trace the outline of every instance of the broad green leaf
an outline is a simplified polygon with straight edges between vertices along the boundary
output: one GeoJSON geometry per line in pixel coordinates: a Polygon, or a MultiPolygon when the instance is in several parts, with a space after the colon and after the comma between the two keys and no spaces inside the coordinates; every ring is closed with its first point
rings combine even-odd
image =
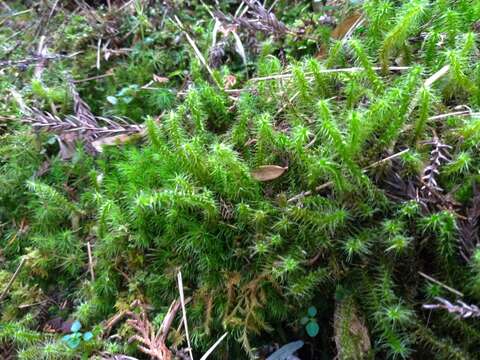
{"type": "Polygon", "coordinates": [[[320,329],[318,323],[315,321],[311,321],[307,324],[306,329],[307,333],[310,337],[314,337],[318,334],[320,329]]]}
{"type": "Polygon", "coordinates": [[[80,344],[80,337],[74,336],[76,337],[71,337],[67,342],[68,348],[69,346],[72,350],[73,349],[77,348],[80,344]]]}
{"type": "Polygon", "coordinates": [[[71,327],[71,330],[73,333],[77,332],[81,329],[81,325],[80,321],[76,320],[77,321],[74,321],[71,327]]]}
{"type": "Polygon", "coordinates": [[[307,312],[310,317],[315,317],[317,313],[317,310],[315,306],[310,306],[312,307],[309,307],[307,312]]]}
{"type": "Polygon", "coordinates": [[[88,331],[90,332],[85,332],[83,335],[83,340],[86,341],[90,341],[93,337],[93,336],[92,332],[88,331]]]}

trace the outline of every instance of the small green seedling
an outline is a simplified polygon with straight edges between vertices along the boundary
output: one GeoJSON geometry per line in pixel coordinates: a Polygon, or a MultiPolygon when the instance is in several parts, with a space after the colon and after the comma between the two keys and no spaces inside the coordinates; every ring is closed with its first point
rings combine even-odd
{"type": "Polygon", "coordinates": [[[93,335],[90,331],[83,333],[80,332],[81,327],[81,323],[77,320],[75,321],[74,321],[70,329],[72,333],[64,336],[62,339],[66,342],[67,346],[71,348],[72,349],[76,349],[80,344],[82,340],[86,342],[90,341],[93,337],[93,335]]]}
{"type": "Polygon", "coordinates": [[[313,306],[312,306],[308,308],[307,312],[307,316],[303,317],[301,320],[302,325],[304,325],[307,333],[310,337],[314,337],[318,334],[320,329],[317,321],[315,317],[317,313],[317,309],[313,306]]]}

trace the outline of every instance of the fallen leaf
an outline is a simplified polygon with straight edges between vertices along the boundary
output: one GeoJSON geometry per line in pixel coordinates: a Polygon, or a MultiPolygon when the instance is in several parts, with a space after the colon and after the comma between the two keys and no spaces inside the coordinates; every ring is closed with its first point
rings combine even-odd
{"type": "Polygon", "coordinates": [[[245,50],[242,42],[240,38],[236,32],[234,31],[231,32],[235,40],[235,49],[242,59],[245,66],[247,66],[247,60],[245,50]]]}
{"type": "Polygon", "coordinates": [[[252,170],[251,174],[254,179],[261,181],[268,181],[273,180],[281,176],[288,168],[289,167],[283,167],[275,165],[264,165],[252,170]]]}
{"type": "Polygon", "coordinates": [[[166,83],[170,80],[166,77],[162,77],[155,74],[153,74],[153,80],[158,83],[166,83]]]}
{"type": "Polygon", "coordinates": [[[138,137],[139,133],[135,133],[133,134],[123,134],[107,137],[101,138],[94,141],[91,144],[96,151],[100,153],[103,151],[102,147],[105,146],[119,145],[124,144],[129,141],[137,137],[138,137]]]}
{"type": "Polygon", "coordinates": [[[333,38],[338,40],[343,39],[355,23],[359,20],[362,15],[359,13],[354,13],[348,17],[338,24],[336,28],[332,31],[331,36],[333,38]]]}

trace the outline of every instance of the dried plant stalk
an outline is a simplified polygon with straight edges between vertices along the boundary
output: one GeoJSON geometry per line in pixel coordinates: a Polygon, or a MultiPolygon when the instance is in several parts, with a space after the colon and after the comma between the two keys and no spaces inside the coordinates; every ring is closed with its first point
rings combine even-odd
{"type": "Polygon", "coordinates": [[[172,353],[165,344],[166,339],[173,320],[181,305],[180,301],[176,300],[172,304],[159,330],[156,332],[148,318],[146,306],[138,301],[134,302],[132,306],[140,308],[140,313],[129,312],[130,319],[126,322],[137,332],[129,340],[129,342],[137,341],[141,344],[138,346],[139,350],[157,360],[172,360],[172,353]]]}
{"type": "Polygon", "coordinates": [[[266,9],[258,0],[244,0],[244,2],[249,8],[248,12],[244,15],[231,19],[223,13],[217,10],[214,15],[221,23],[230,24],[242,30],[254,33],[260,32],[278,37],[283,36],[290,32],[284,23],[278,20],[274,14],[266,9]]]}
{"type": "Polygon", "coordinates": [[[85,148],[90,154],[95,155],[100,152],[98,143],[110,144],[109,139],[123,135],[125,136],[144,132],[144,127],[139,125],[131,124],[119,117],[98,117],[93,114],[89,106],[80,96],[72,79],[68,79],[70,91],[72,95],[74,104],[74,115],[68,115],[63,118],[48,112],[35,108],[24,107],[25,116],[23,122],[31,125],[34,130],[39,131],[47,131],[57,134],[60,145],[60,155],[62,159],[67,160],[71,158],[75,150],[75,142],[80,140],[84,143],[85,148]]]}
{"type": "Polygon", "coordinates": [[[423,143],[428,145],[432,145],[433,149],[432,149],[429,163],[423,171],[421,179],[423,184],[421,190],[426,192],[429,197],[434,191],[440,193],[444,190],[438,185],[437,178],[440,172],[439,170],[442,164],[450,162],[451,156],[447,150],[452,149],[452,147],[441,142],[439,138],[435,136],[433,140],[423,143]]]}
{"type": "Polygon", "coordinates": [[[459,227],[460,241],[461,245],[460,252],[463,258],[468,262],[480,243],[479,232],[480,206],[480,193],[475,183],[473,191],[473,195],[470,207],[466,211],[466,219],[459,221],[459,227]]]}
{"type": "Polygon", "coordinates": [[[457,300],[456,304],[453,304],[446,299],[439,297],[434,298],[440,303],[438,304],[424,304],[422,307],[425,309],[442,309],[446,310],[450,313],[456,314],[458,318],[462,318],[463,319],[473,317],[480,317],[480,308],[475,305],[469,305],[463,302],[464,301],[457,300]]]}

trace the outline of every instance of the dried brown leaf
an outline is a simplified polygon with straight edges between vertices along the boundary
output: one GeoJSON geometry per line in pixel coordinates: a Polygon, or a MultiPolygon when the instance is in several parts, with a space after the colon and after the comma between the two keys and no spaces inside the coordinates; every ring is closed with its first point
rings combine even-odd
{"type": "Polygon", "coordinates": [[[360,13],[354,13],[346,18],[336,26],[336,28],[332,31],[331,36],[333,38],[339,40],[344,38],[345,36],[356,22],[360,19],[361,15],[360,13]]]}
{"type": "Polygon", "coordinates": [[[101,153],[103,149],[103,146],[111,146],[124,144],[138,137],[138,133],[133,133],[135,134],[123,134],[112,136],[101,138],[98,139],[92,142],[92,146],[97,152],[101,153]]]}
{"type": "Polygon", "coordinates": [[[288,168],[289,167],[283,167],[276,165],[264,165],[252,170],[251,174],[253,178],[259,181],[268,181],[276,179],[280,177],[288,168]]]}

